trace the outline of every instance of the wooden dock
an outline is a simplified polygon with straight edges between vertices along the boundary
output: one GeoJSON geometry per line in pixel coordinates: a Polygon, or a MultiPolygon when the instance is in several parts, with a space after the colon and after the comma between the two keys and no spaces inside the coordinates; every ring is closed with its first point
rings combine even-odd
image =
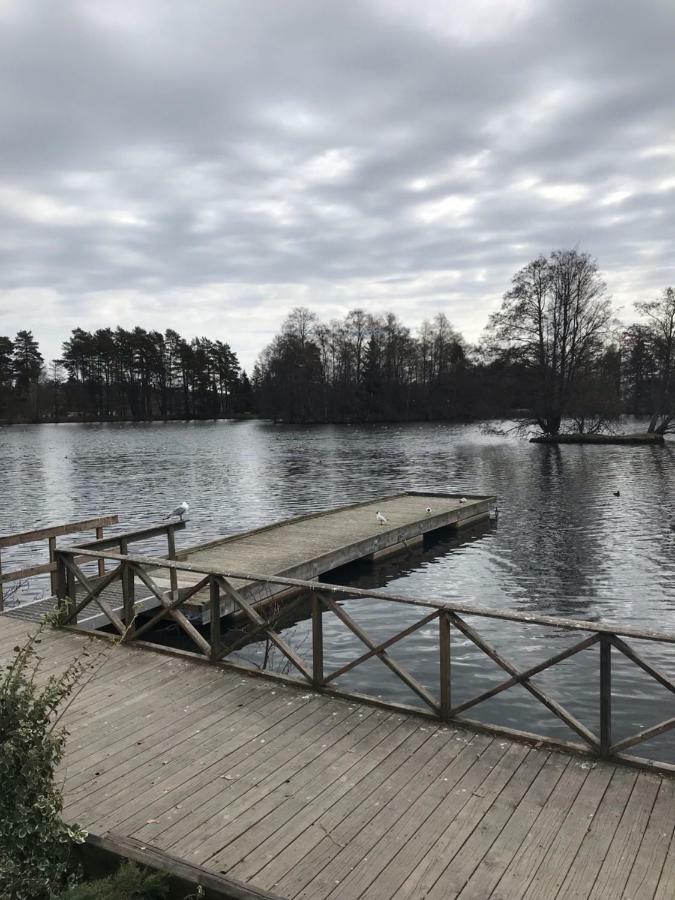
{"type": "MultiPolygon", "coordinates": [[[[244,674],[231,668],[198,664],[184,654],[173,656],[131,646],[112,645],[64,630],[45,630],[40,646],[43,676],[61,669],[87,645],[104,650],[104,661],[67,710],[65,723],[70,733],[63,768],[66,818],[95,832],[139,840],[139,847],[154,846],[282,898],[353,900],[424,898],[475,900],[570,900],[576,898],[619,900],[672,900],[675,882],[675,781],[672,777],[490,734],[388,708],[382,708],[244,674]]],[[[5,663],[27,635],[27,622],[0,616],[0,660],[5,663]]]]}
{"type": "MultiPolygon", "coordinates": [[[[193,565],[253,571],[267,575],[312,580],[354,561],[404,551],[428,534],[447,527],[460,528],[487,518],[495,497],[410,491],[289,519],[250,531],[214,540],[176,551],[173,530],[184,527],[182,522],[173,522],[103,539],[97,530],[97,540],[79,545],[86,549],[102,550],[114,548],[125,554],[132,544],[167,532],[169,558],[193,565]],[[378,521],[378,510],[387,522],[378,521]]],[[[209,623],[211,615],[209,590],[192,591],[202,577],[185,570],[173,574],[154,569],[153,581],[161,590],[191,593],[183,608],[193,622],[209,623]]],[[[100,521],[109,524],[118,517],[103,519],[0,538],[0,547],[49,537],[49,563],[19,573],[0,575],[0,588],[3,579],[27,577],[26,573],[51,572],[53,589],[56,594],[55,536],[51,532],[72,534],[75,529],[100,521]]],[[[243,597],[254,605],[289,590],[248,579],[236,579],[231,583],[243,597]]],[[[157,598],[139,577],[134,584],[136,612],[151,611],[160,607],[157,598]]],[[[119,614],[124,604],[120,584],[113,584],[102,593],[112,609],[119,614]]],[[[97,628],[108,621],[97,610],[91,608],[81,623],[97,628]]],[[[222,595],[220,615],[225,616],[235,611],[232,599],[222,595]]],[[[54,608],[54,601],[48,600],[35,605],[37,615],[54,608]]],[[[102,575],[106,569],[99,564],[98,574],[102,575]]]]}
{"type": "MultiPolygon", "coordinates": [[[[255,530],[208,542],[178,552],[175,559],[201,567],[248,570],[272,576],[277,575],[311,581],[353,561],[403,551],[426,534],[448,527],[461,527],[488,518],[490,506],[495,502],[495,497],[419,492],[406,492],[281,521],[255,530]],[[387,520],[383,523],[377,520],[378,511],[387,520]]],[[[233,579],[232,584],[245,599],[254,604],[271,596],[270,585],[246,579],[233,579]]],[[[210,620],[208,591],[202,591],[192,596],[187,607],[191,612],[198,612],[203,623],[210,620]]],[[[198,583],[199,576],[183,571],[178,573],[178,589],[189,589],[198,583]]],[[[233,602],[226,596],[221,599],[221,616],[234,612],[233,602]]],[[[154,579],[158,585],[168,590],[172,587],[167,577],[154,579]]]]}

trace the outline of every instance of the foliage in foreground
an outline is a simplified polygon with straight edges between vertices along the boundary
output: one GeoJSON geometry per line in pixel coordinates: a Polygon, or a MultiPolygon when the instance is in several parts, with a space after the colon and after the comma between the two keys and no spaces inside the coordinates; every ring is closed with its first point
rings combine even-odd
{"type": "Polygon", "coordinates": [[[87,650],[58,676],[52,675],[41,685],[36,681],[41,660],[36,649],[41,639],[38,631],[23,647],[14,647],[14,658],[0,675],[0,850],[0,897],[15,900],[42,900],[60,891],[71,877],[73,844],[82,842],[86,835],[80,828],[66,825],[61,818],[63,803],[61,793],[54,780],[55,770],[64,754],[66,730],[58,725],[64,705],[87,667],[87,650]]]}
{"type": "Polygon", "coordinates": [[[151,873],[144,870],[132,863],[124,863],[114,874],[106,878],[73,886],[60,896],[59,900],[165,900],[168,894],[168,881],[165,875],[158,873],[151,873]]]}

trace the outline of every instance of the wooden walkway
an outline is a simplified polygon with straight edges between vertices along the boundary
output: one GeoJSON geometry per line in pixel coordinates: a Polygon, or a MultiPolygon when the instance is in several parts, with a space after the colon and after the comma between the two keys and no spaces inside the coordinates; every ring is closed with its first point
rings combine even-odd
{"type": "MultiPolygon", "coordinates": [[[[133,836],[189,861],[267,889],[282,898],[349,900],[353,898],[455,898],[485,900],[588,898],[670,900],[675,894],[675,779],[574,756],[336,698],[130,646],[111,647],[92,638],[93,653],[104,652],[104,661],[68,710],[65,721],[70,733],[64,768],[67,818],[97,832],[133,836]]],[[[40,647],[44,674],[58,671],[91,640],[67,631],[45,631],[40,647]]],[[[0,619],[0,659],[5,662],[26,635],[27,623],[4,615],[0,619]]]]}

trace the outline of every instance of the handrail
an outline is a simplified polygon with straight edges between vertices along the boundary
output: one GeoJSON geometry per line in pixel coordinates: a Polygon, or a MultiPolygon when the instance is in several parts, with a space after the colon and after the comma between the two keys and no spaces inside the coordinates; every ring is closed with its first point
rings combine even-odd
{"type": "MultiPolygon", "coordinates": [[[[625,756],[624,751],[675,728],[674,716],[617,741],[612,738],[612,649],[675,695],[675,681],[641,656],[623,637],[674,644],[675,635],[605,623],[526,614],[445,600],[412,598],[378,590],[367,590],[285,577],[202,566],[169,559],[75,548],[57,550],[60,624],[76,626],[78,614],[93,601],[124,642],[137,641],[162,619],[171,619],[198,648],[190,654],[213,663],[252,669],[224,659],[259,636],[277,648],[299,675],[289,680],[328,693],[401,709],[401,704],[355,695],[334,686],[337,678],[375,656],[427,706],[427,715],[445,722],[456,722],[504,733],[504,729],[465,719],[461,713],[513,687],[519,685],[583,740],[583,744],[566,742],[535,734],[534,738],[556,746],[653,767],[653,760],[625,756]],[[464,619],[473,616],[589,633],[585,638],[533,666],[522,669],[509,660],[464,619]],[[599,644],[599,726],[597,735],[532,678],[595,645],[599,644]],[[248,601],[230,579],[300,588],[285,610],[308,595],[311,599],[311,662],[307,663],[276,629],[275,614],[248,601]],[[464,702],[453,704],[451,634],[460,633],[507,674],[508,678],[464,702]],[[362,598],[400,603],[432,611],[383,641],[375,642],[337,599],[362,598]],[[438,697],[389,654],[389,649],[407,636],[438,621],[439,678],[438,697]],[[334,614],[366,648],[364,653],[326,672],[324,665],[323,616],[334,614]],[[248,622],[242,637],[233,643],[223,644],[220,628],[221,597],[226,597],[248,622]],[[189,598],[207,588],[210,628],[208,640],[180,608],[189,598]],[[78,554],[89,560],[115,560],[119,565],[102,579],[92,580],[78,566],[78,554]],[[157,603],[148,620],[137,622],[136,588],[139,581],[157,603]],[[122,609],[112,609],[102,593],[115,580],[122,581],[122,609]],[[179,590],[178,572],[201,575],[197,583],[179,590]],[[152,580],[161,569],[169,570],[171,590],[152,580]],[[78,597],[76,582],[83,588],[78,597]]],[[[509,730],[512,735],[533,739],[533,734],[509,730]]],[[[266,671],[267,677],[288,680],[288,676],[266,671]]],[[[267,668],[267,650],[261,668],[267,668]]]]}
{"type": "MultiPolygon", "coordinates": [[[[118,524],[118,516],[113,514],[74,522],[0,536],[0,550],[21,545],[47,540],[48,546],[49,562],[3,573],[1,555],[0,556],[0,613],[4,608],[4,584],[23,580],[41,574],[51,573],[51,582],[52,592],[56,593],[56,583],[55,579],[56,567],[54,556],[54,552],[56,548],[56,538],[62,536],[79,532],[95,530],[98,539],[103,538],[103,527],[118,524]]],[[[103,566],[102,561],[99,566],[103,566]]]]}
{"type": "Polygon", "coordinates": [[[43,540],[50,538],[83,531],[89,531],[103,527],[118,524],[118,515],[107,515],[71,523],[53,526],[0,536],[0,549],[43,540]]]}
{"type": "Polygon", "coordinates": [[[185,521],[180,519],[173,519],[169,521],[143,528],[119,533],[107,538],[78,544],[76,546],[78,550],[104,550],[111,547],[119,546],[121,541],[126,541],[128,543],[145,540],[158,536],[166,534],[168,529],[175,530],[180,530],[186,527],[185,521]]]}
{"type": "MultiPolygon", "coordinates": [[[[359,598],[372,598],[420,607],[426,607],[495,619],[520,622],[524,624],[555,627],[570,631],[590,631],[666,643],[675,643],[675,632],[640,629],[629,626],[615,625],[610,622],[571,619],[562,617],[524,613],[511,610],[475,605],[438,598],[418,598],[391,593],[380,589],[369,590],[321,583],[321,590],[359,598]]],[[[316,590],[317,582],[282,576],[205,566],[162,558],[91,551],[78,547],[78,552],[83,556],[129,562],[138,565],[163,568],[203,575],[213,575],[240,580],[253,581],[311,590],[316,590]]]]}

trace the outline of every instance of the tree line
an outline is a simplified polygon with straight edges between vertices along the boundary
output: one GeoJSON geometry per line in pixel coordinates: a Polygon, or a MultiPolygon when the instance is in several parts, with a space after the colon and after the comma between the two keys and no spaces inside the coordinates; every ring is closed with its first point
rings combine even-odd
{"type": "Polygon", "coordinates": [[[99,420],[126,419],[214,418],[236,416],[252,409],[251,384],[228,343],[203,337],[188,341],[172,329],[162,333],[137,327],[131,330],[103,328],[92,333],[76,327],[63,345],[61,357],[46,367],[37,342],[30,331],[20,331],[13,341],[0,336],[0,420],[57,420],[75,418],[99,420]]]}
{"type": "Polygon", "coordinates": [[[553,435],[563,428],[585,432],[600,431],[623,412],[650,417],[649,430],[665,433],[675,427],[675,291],[669,286],[657,300],[635,303],[643,322],[625,327],[613,319],[607,291],[595,261],[587,254],[572,249],[539,257],[516,273],[498,311],[491,316],[480,342],[470,347],[441,312],[413,332],[392,313],[376,316],[355,308],[343,319],[323,324],[313,312],[300,307],[290,314],[280,332],[261,353],[251,378],[259,413],[290,422],[316,422],[513,418],[553,435]]]}
{"type": "Polygon", "coordinates": [[[255,415],[291,423],[486,419],[500,417],[534,425],[548,435],[571,429],[585,432],[601,430],[623,412],[649,417],[652,432],[675,431],[675,290],[668,286],[657,299],[635,303],[640,322],[625,326],[613,318],[609,298],[595,260],[579,250],[559,250],[531,261],[515,274],[498,310],[491,315],[479,344],[470,346],[442,312],[412,331],[393,312],[375,315],[356,307],[344,319],[325,322],[307,308],[294,308],[271,343],[260,352],[250,383],[228,343],[204,338],[184,339],[174,331],[103,329],[90,333],[76,327],[63,346],[62,357],[46,367],[32,333],[23,330],[12,340],[0,336],[0,419],[118,418],[145,419],[215,417],[255,415]]]}

